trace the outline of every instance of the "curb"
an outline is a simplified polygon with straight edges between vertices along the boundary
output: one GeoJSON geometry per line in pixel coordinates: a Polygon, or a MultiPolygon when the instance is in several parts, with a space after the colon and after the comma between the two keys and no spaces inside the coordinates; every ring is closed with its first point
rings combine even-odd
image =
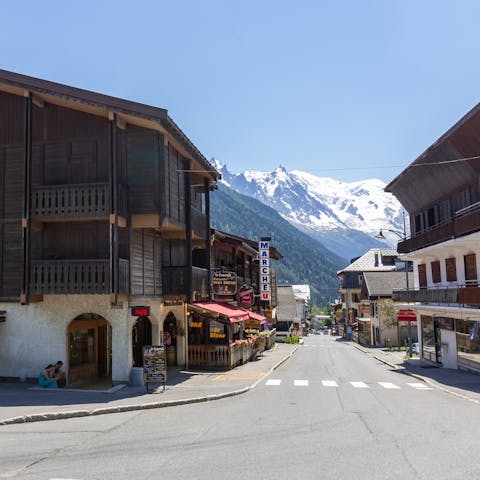
{"type": "MultiPolygon", "coordinates": [[[[400,370],[404,374],[420,380],[434,388],[443,392],[470,402],[480,405],[480,401],[478,400],[448,389],[439,385],[438,383],[434,382],[429,379],[418,374],[412,372],[408,370],[408,367],[401,367],[397,365],[391,363],[375,355],[372,355],[375,359],[387,365],[396,370],[400,370]]],[[[369,352],[360,347],[359,347],[352,343],[351,345],[360,351],[366,354],[369,354],[369,352]]]]}
{"type": "Polygon", "coordinates": [[[19,416],[0,421],[0,426],[44,421],[58,420],[72,418],[101,415],[105,414],[120,413],[131,411],[161,408],[212,401],[239,395],[248,392],[254,388],[269,375],[280,366],[292,357],[299,347],[295,347],[291,352],[275,364],[259,379],[249,386],[236,390],[219,394],[214,394],[201,397],[195,397],[186,399],[157,402],[109,407],[98,408],[89,410],[76,410],[64,412],[50,412],[19,416]]]}

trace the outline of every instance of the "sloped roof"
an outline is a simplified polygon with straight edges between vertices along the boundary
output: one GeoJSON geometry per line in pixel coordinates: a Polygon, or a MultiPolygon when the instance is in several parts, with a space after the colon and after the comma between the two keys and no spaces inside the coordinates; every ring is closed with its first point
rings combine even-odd
{"type": "MultiPolygon", "coordinates": [[[[406,289],[406,275],[404,271],[386,271],[384,272],[365,272],[364,277],[367,290],[369,296],[391,296],[393,291],[397,289],[406,289]]],[[[409,284],[410,288],[413,288],[414,276],[412,271],[408,273],[409,284]]]]}
{"type": "Polygon", "coordinates": [[[396,249],[386,249],[372,248],[363,255],[343,269],[338,271],[336,275],[346,272],[384,271],[391,271],[395,270],[395,265],[388,265],[384,264],[384,259],[398,256],[396,249]],[[376,256],[377,254],[378,261],[376,261],[376,256]]]}

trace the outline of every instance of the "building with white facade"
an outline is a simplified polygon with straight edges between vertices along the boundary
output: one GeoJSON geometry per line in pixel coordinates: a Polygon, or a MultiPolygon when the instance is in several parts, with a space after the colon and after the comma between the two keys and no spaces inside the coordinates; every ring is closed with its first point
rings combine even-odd
{"type": "Polygon", "coordinates": [[[480,294],[478,272],[480,268],[480,198],[479,191],[480,169],[480,103],[444,134],[386,187],[386,191],[393,193],[409,212],[412,235],[398,244],[398,252],[415,263],[415,288],[408,291],[395,292],[394,298],[401,307],[414,310],[417,316],[421,358],[447,368],[462,368],[480,370],[480,294]]]}

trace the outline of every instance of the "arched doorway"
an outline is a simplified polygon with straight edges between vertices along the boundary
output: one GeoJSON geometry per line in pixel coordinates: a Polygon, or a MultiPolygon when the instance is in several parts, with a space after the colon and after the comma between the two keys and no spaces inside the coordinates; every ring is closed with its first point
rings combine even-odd
{"type": "Polygon", "coordinates": [[[133,365],[135,367],[143,367],[143,346],[148,345],[152,345],[152,326],[150,320],[146,317],[138,317],[136,322],[133,327],[132,332],[133,365]]]}
{"type": "Polygon", "coordinates": [[[75,318],[70,324],[68,328],[68,347],[67,358],[69,359],[68,370],[68,386],[77,386],[101,388],[111,387],[111,364],[112,360],[111,343],[111,326],[104,318],[99,315],[92,313],[86,313],[75,318]]]}
{"type": "Polygon", "coordinates": [[[177,322],[176,318],[171,311],[167,316],[164,321],[163,328],[163,342],[166,347],[167,359],[167,366],[173,366],[177,364],[177,322]]]}

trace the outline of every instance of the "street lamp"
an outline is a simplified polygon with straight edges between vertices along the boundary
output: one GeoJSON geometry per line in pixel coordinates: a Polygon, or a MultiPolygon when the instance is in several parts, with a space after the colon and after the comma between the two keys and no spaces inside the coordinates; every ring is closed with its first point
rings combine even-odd
{"type": "MultiPolygon", "coordinates": [[[[383,230],[396,234],[402,241],[405,241],[407,237],[406,232],[405,212],[403,212],[403,231],[404,232],[385,228],[384,229],[380,229],[379,234],[376,235],[375,238],[384,240],[386,239],[383,234],[383,230]]],[[[408,323],[408,329],[409,357],[412,358],[412,345],[411,324],[410,320],[408,323]]],[[[409,290],[409,279],[408,274],[409,270],[408,265],[408,261],[405,261],[405,274],[407,297],[408,302],[409,290]]]]}

